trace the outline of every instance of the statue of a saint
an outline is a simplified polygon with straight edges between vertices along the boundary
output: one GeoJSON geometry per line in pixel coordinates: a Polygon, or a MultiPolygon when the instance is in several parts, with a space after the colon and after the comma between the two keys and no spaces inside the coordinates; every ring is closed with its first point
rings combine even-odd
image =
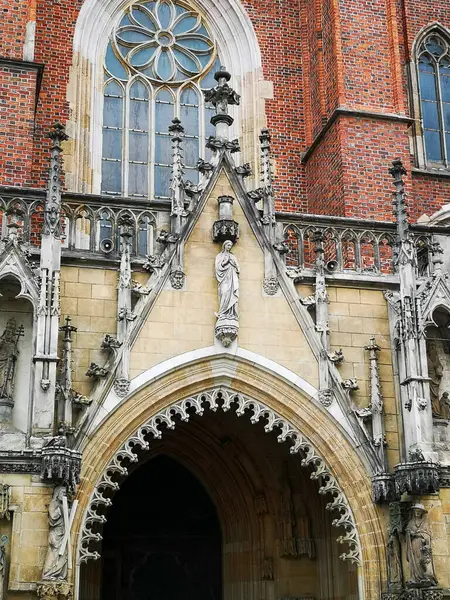
{"type": "Polygon", "coordinates": [[[443,375],[443,367],[438,355],[436,341],[430,340],[427,345],[428,371],[431,404],[433,417],[440,418],[441,416],[439,389],[443,375]]]}
{"type": "Polygon", "coordinates": [[[223,243],[222,250],[216,257],[215,264],[216,277],[218,282],[219,310],[216,314],[217,320],[215,329],[216,335],[221,341],[224,346],[228,346],[237,337],[238,327],[238,310],[239,288],[239,266],[236,258],[231,251],[233,244],[229,239],[223,243]]]}
{"type": "Polygon", "coordinates": [[[13,394],[13,384],[15,369],[15,365],[18,354],[17,345],[18,339],[23,333],[23,328],[17,328],[15,318],[10,318],[7,323],[4,331],[0,338],[0,398],[12,400],[13,394]]]}
{"type": "Polygon", "coordinates": [[[409,578],[407,582],[407,587],[429,587],[438,585],[434,570],[431,545],[431,534],[426,519],[427,512],[422,504],[414,504],[411,509],[411,517],[405,529],[406,549],[406,555],[409,566],[409,578]]]}
{"type": "Polygon", "coordinates": [[[67,546],[61,555],[60,552],[66,529],[63,510],[63,497],[66,496],[66,490],[64,486],[56,486],[49,507],[49,514],[48,518],[49,524],[49,535],[48,548],[43,570],[42,581],[53,580],[64,580],[67,578],[68,564],[68,559],[67,546]]]}

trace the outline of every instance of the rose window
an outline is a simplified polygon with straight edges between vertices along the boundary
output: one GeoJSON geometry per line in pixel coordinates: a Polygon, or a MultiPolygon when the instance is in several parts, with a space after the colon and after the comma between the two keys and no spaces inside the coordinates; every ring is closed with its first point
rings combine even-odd
{"type": "Polygon", "coordinates": [[[197,77],[207,70],[214,58],[215,45],[202,18],[198,13],[170,0],[157,0],[157,2],[136,3],[130,6],[115,32],[112,41],[116,56],[131,73],[141,73],[152,81],[176,83],[197,77]]]}
{"type": "Polygon", "coordinates": [[[105,56],[104,79],[101,193],[162,199],[169,199],[172,156],[169,127],[173,118],[178,116],[185,130],[182,143],[186,179],[195,183],[199,180],[196,165],[199,158],[208,158],[205,141],[215,131],[210,122],[214,110],[211,104],[205,102],[202,91],[215,85],[213,74],[220,66],[215,43],[208,26],[198,11],[181,2],[170,0],[133,2],[124,12],[119,23],[111,33],[105,56]]]}

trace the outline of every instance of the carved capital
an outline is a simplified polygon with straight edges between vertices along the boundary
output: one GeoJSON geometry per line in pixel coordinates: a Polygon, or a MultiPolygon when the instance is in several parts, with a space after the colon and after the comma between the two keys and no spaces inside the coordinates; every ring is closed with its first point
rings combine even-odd
{"type": "Polygon", "coordinates": [[[42,600],[72,600],[73,596],[73,586],[65,581],[41,581],[43,582],[38,582],[36,591],[38,597],[42,600]]]}

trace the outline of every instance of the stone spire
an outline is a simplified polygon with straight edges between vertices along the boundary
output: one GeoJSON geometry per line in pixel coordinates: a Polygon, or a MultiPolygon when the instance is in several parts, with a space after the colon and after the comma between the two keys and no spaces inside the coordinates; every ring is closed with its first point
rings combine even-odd
{"type": "Polygon", "coordinates": [[[172,173],[170,189],[171,189],[171,206],[172,228],[172,233],[179,234],[181,230],[181,221],[182,217],[185,213],[184,206],[184,183],[183,178],[184,172],[184,168],[181,143],[184,133],[184,129],[179,118],[174,118],[171,125],[169,127],[169,131],[172,135],[171,139],[172,145],[172,173]]]}
{"type": "Polygon", "coordinates": [[[404,179],[406,171],[400,160],[395,160],[390,170],[395,188],[393,195],[393,203],[397,229],[397,253],[396,262],[400,284],[399,293],[395,295],[392,313],[395,313],[394,336],[397,342],[396,350],[399,369],[400,395],[401,399],[405,445],[405,455],[402,464],[395,466],[396,488],[402,492],[417,493],[424,493],[424,490],[435,491],[435,482],[437,478],[437,467],[431,462],[427,462],[429,474],[418,486],[417,470],[424,470],[425,463],[418,463],[415,457],[422,456],[428,461],[433,461],[436,457],[433,447],[432,415],[429,386],[427,375],[427,358],[425,337],[419,333],[416,270],[416,253],[413,240],[410,234],[406,208],[406,195],[404,179]]]}

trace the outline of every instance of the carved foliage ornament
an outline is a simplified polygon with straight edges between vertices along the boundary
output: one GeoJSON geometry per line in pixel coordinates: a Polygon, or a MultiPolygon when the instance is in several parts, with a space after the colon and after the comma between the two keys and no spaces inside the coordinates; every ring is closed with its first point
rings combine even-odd
{"type": "Polygon", "coordinates": [[[216,388],[174,403],[154,416],[137,430],[115,454],[92,493],[82,526],[79,550],[81,562],[98,559],[100,554],[91,548],[91,543],[100,541],[102,537],[98,530],[106,520],[104,512],[112,503],[109,495],[119,489],[119,479],[128,475],[128,469],[124,466],[127,462],[136,463],[138,459],[135,449],[148,450],[150,446],[149,438],[161,439],[165,428],[174,429],[176,425],[175,416],[187,423],[192,414],[203,415],[206,409],[216,411],[220,409],[224,411],[234,410],[238,416],[246,415],[253,424],[263,421],[266,434],[273,431],[279,432],[277,438],[280,443],[288,441],[291,445],[289,450],[291,454],[301,453],[301,466],[314,468],[309,477],[319,482],[319,495],[331,494],[332,499],[326,506],[327,510],[336,511],[339,515],[332,522],[333,527],[343,527],[344,533],[336,539],[341,544],[347,543],[349,548],[348,552],[341,554],[339,558],[361,565],[361,553],[358,535],[352,511],[342,490],[323,459],[318,454],[310,442],[286,420],[265,405],[239,393],[223,388],[216,388]]]}

